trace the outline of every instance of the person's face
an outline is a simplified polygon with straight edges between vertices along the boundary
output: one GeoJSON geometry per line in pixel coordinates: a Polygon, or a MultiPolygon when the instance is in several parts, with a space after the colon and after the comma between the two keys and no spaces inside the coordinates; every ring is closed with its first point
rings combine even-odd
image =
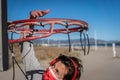
{"type": "Polygon", "coordinates": [[[68,71],[67,67],[60,61],[57,62],[52,66],[51,67],[54,73],[58,79],[63,79],[64,75],[66,75],[68,71]]]}

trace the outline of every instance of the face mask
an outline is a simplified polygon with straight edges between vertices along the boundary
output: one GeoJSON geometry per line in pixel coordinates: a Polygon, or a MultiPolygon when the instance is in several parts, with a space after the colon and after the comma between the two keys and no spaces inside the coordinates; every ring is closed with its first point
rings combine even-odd
{"type": "Polygon", "coordinates": [[[44,73],[43,75],[43,79],[41,80],[61,80],[56,77],[58,76],[56,76],[50,66],[44,73]]]}

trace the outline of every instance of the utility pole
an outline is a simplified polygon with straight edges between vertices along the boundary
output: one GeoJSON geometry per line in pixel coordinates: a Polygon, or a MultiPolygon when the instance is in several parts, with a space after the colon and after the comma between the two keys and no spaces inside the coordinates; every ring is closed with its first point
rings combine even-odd
{"type": "Polygon", "coordinates": [[[9,60],[8,47],[8,38],[7,27],[7,23],[6,25],[7,21],[7,0],[0,0],[0,71],[4,71],[9,69],[9,60]]]}
{"type": "Polygon", "coordinates": [[[116,54],[115,43],[112,43],[113,49],[113,57],[116,57],[116,54]]]}

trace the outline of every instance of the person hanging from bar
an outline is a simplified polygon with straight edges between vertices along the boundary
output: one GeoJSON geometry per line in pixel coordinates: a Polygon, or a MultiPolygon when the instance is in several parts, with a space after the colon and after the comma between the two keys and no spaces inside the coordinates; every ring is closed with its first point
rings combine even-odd
{"type": "MultiPolygon", "coordinates": [[[[29,80],[80,80],[81,74],[83,67],[83,66],[80,59],[79,59],[75,57],[66,56],[61,54],[62,55],[60,55],[56,58],[51,61],[49,67],[45,70],[43,72],[43,69],[40,64],[35,55],[34,47],[32,42],[30,41],[25,41],[27,42],[22,42],[21,45],[21,53],[23,61],[24,66],[25,64],[25,69],[28,79],[29,80]]],[[[48,10],[34,10],[30,12],[29,20],[30,19],[36,19],[37,17],[41,17],[49,13],[50,12],[49,8],[48,10]]],[[[32,34],[28,35],[26,35],[27,37],[32,36],[32,34]]],[[[28,26],[31,28],[32,28],[32,25],[28,26]]]]}

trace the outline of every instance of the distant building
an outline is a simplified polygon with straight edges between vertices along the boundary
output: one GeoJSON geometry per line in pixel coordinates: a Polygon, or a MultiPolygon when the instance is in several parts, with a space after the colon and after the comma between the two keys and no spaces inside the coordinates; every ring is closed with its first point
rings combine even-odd
{"type": "Polygon", "coordinates": [[[40,44],[40,46],[49,46],[49,44],[40,44]]]}

